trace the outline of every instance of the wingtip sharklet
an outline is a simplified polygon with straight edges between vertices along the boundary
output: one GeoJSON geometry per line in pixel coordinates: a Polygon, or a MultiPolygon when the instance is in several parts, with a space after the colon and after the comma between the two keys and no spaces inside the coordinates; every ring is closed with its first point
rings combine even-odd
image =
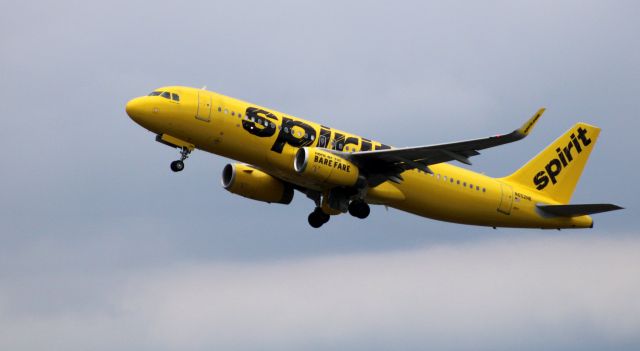
{"type": "Polygon", "coordinates": [[[533,129],[535,125],[544,112],[545,112],[546,108],[543,107],[538,110],[533,116],[518,129],[515,131],[519,134],[523,136],[521,137],[525,137],[530,134],[530,133],[533,129]]]}

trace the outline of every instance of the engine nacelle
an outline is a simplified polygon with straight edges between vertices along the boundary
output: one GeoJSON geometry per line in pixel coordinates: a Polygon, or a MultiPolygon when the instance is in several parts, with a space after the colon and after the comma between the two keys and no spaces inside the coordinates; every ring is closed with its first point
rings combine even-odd
{"type": "Polygon", "coordinates": [[[278,179],[270,175],[251,166],[242,164],[227,164],[224,168],[222,174],[222,184],[224,188],[232,193],[255,200],[271,203],[289,204],[293,198],[293,187],[278,179]]]}
{"type": "Polygon", "coordinates": [[[296,154],[294,161],[294,170],[298,173],[315,181],[333,186],[354,186],[358,180],[359,170],[357,166],[350,161],[319,148],[311,147],[305,147],[299,149],[296,154]]]}

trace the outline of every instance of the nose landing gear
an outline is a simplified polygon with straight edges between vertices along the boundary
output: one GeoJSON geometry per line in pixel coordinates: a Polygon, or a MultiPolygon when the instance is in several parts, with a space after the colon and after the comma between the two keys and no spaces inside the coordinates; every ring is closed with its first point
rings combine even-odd
{"type": "Polygon", "coordinates": [[[184,168],[184,162],[180,160],[176,160],[176,161],[171,162],[170,167],[173,172],[179,172],[183,170],[184,168]]]}
{"type": "Polygon", "coordinates": [[[189,157],[190,151],[187,147],[183,147],[182,149],[181,147],[181,155],[180,160],[178,160],[171,162],[170,167],[173,172],[179,172],[183,170],[185,166],[184,165],[184,160],[185,160],[189,157]]]}

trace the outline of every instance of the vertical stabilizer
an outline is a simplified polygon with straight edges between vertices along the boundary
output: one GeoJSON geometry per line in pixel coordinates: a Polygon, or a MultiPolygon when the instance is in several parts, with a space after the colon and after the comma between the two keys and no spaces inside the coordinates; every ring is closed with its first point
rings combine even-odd
{"type": "Polygon", "coordinates": [[[568,204],[598,137],[600,128],[583,123],[578,123],[571,128],[563,135],[557,139],[541,152],[513,174],[503,179],[506,181],[516,183],[534,189],[548,197],[561,203],[568,204]]]}

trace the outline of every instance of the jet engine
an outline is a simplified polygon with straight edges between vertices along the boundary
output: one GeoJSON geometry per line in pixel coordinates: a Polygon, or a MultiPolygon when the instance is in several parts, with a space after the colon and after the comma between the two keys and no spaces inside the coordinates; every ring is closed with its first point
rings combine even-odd
{"type": "Polygon", "coordinates": [[[319,183],[334,186],[354,186],[358,180],[359,170],[357,166],[351,162],[343,158],[322,149],[313,147],[305,147],[299,149],[296,154],[294,161],[294,170],[301,175],[314,180],[319,183]]]}
{"type": "Polygon", "coordinates": [[[266,173],[251,166],[243,164],[227,164],[224,168],[222,174],[222,184],[225,189],[235,194],[252,199],[269,203],[274,203],[289,204],[293,198],[293,187],[286,183],[266,173]]]}

